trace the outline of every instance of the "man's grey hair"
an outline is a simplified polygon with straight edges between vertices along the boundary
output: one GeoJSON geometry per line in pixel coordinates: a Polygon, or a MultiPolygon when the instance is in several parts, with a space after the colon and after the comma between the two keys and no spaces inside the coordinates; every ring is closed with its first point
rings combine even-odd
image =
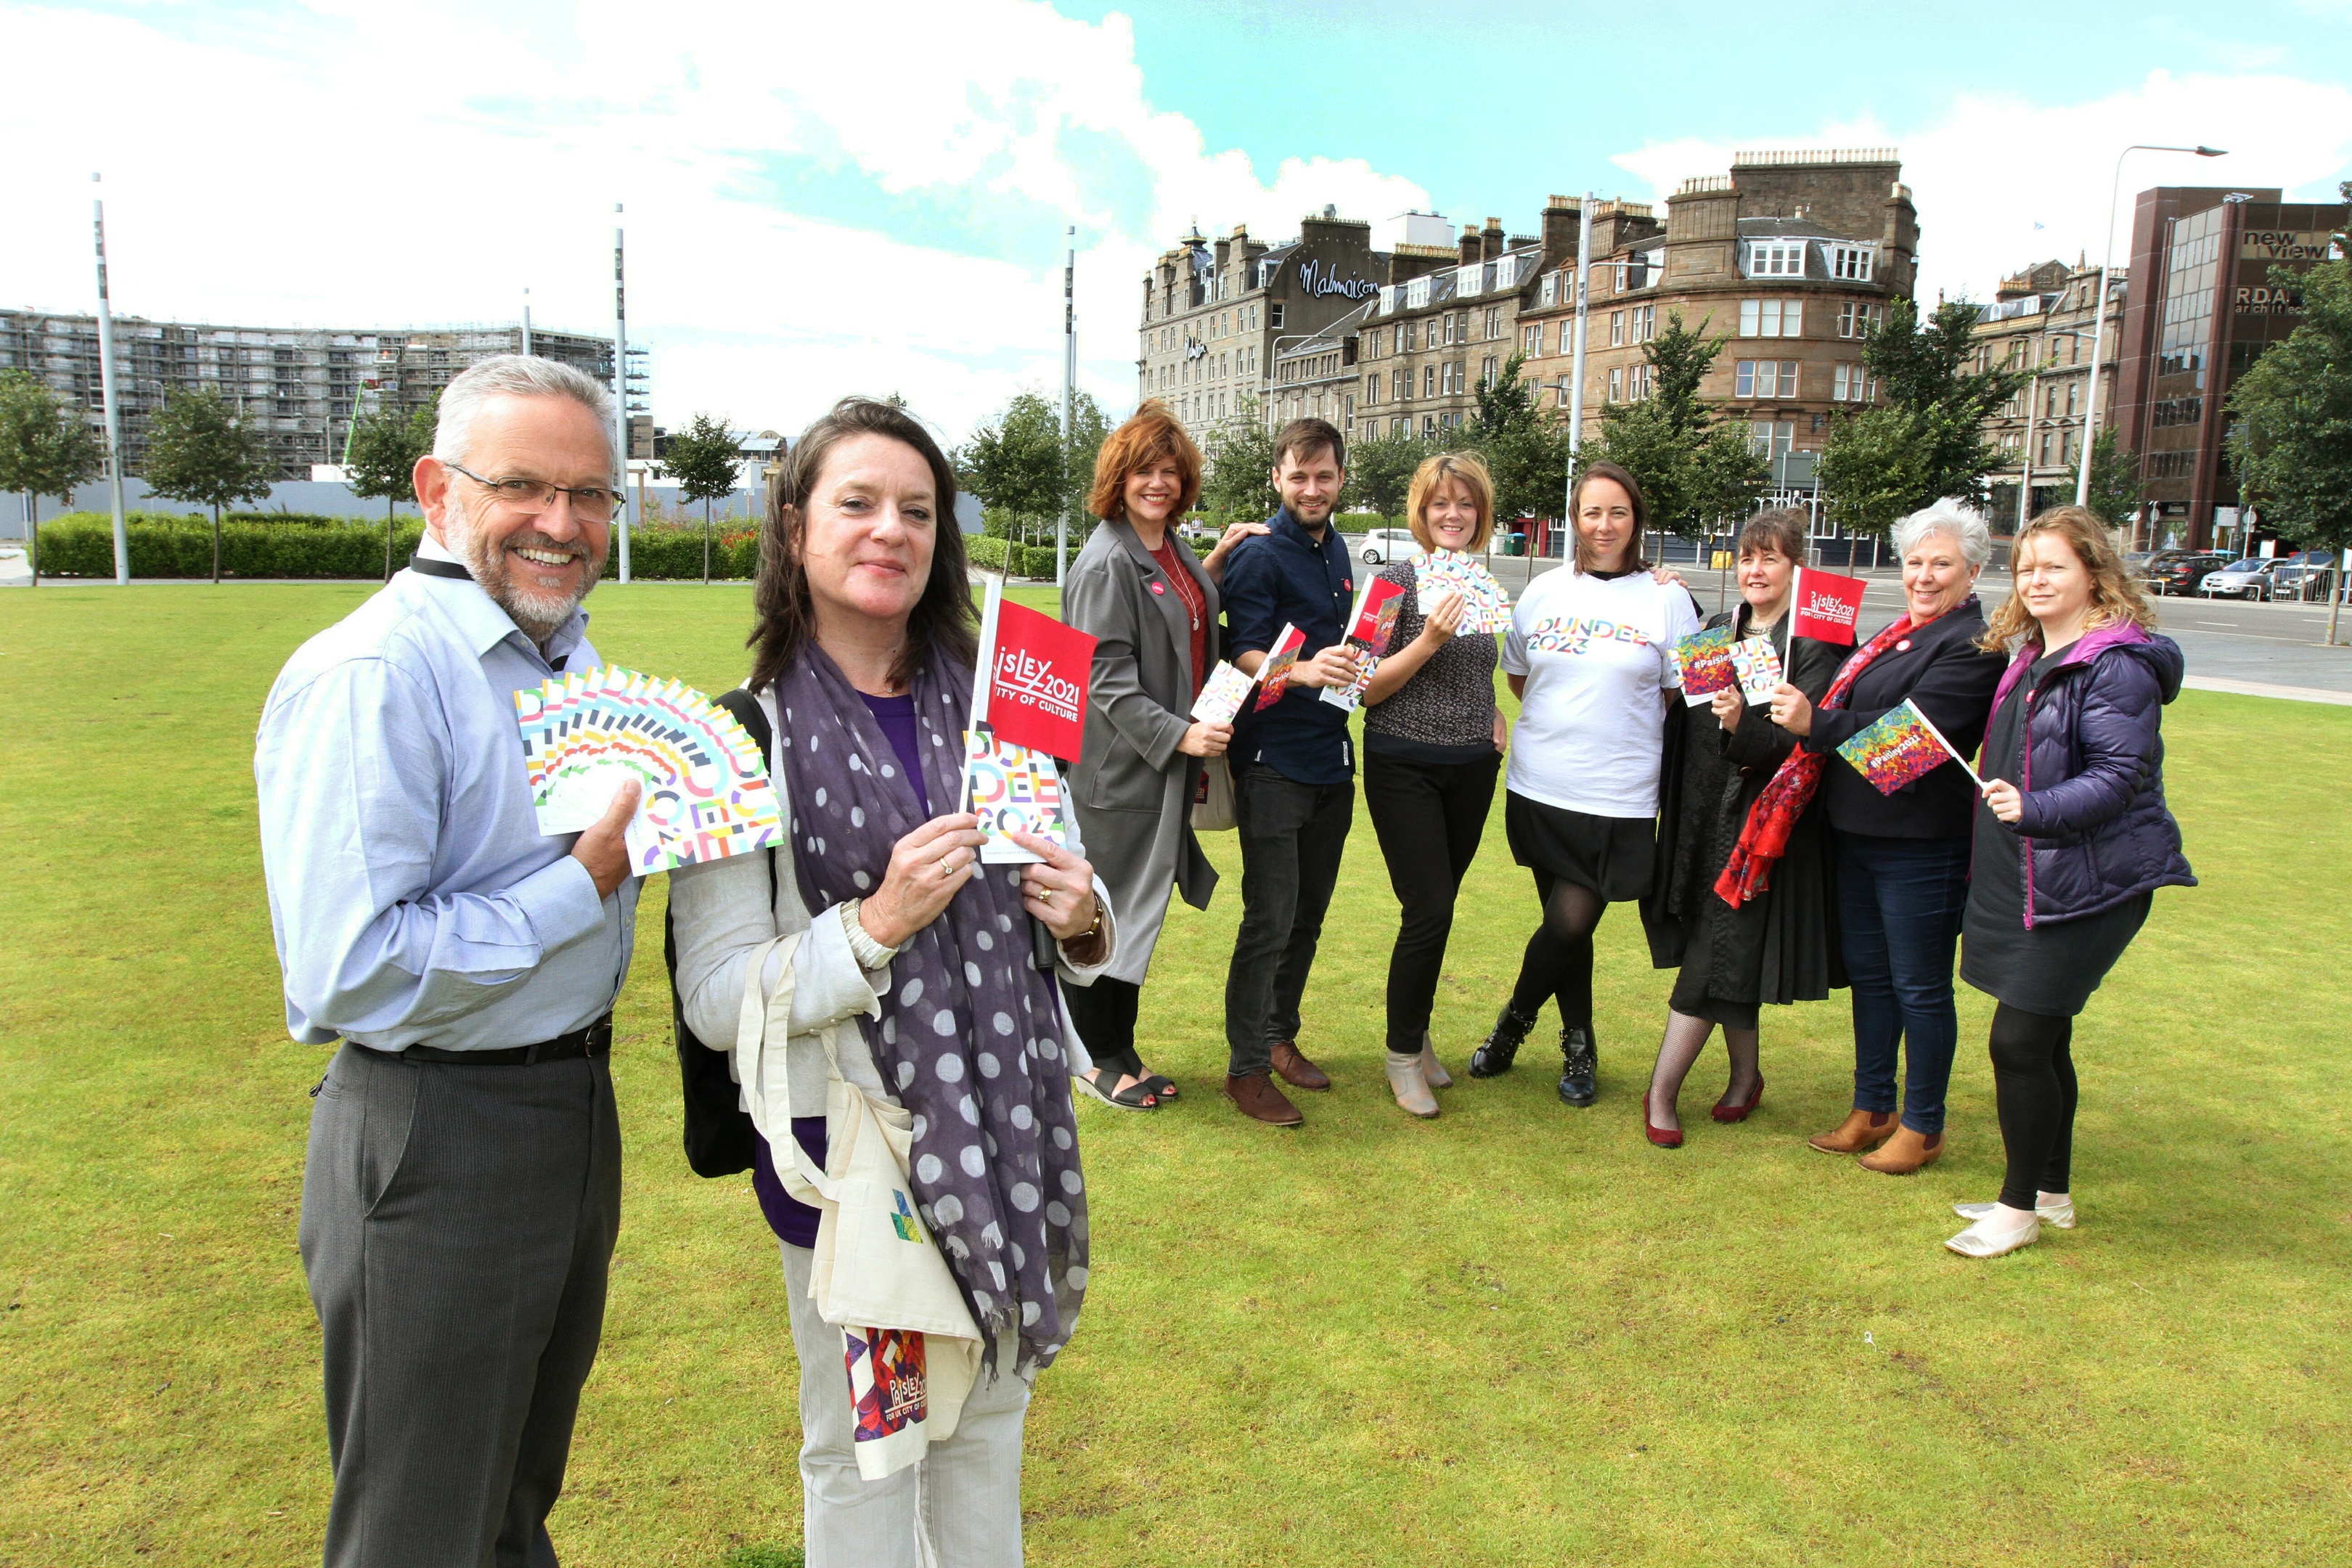
{"type": "Polygon", "coordinates": [[[1991,533],[1983,514],[1958,500],[1946,497],[1895,523],[1891,537],[1899,560],[1927,539],[1940,533],[1957,542],[1966,563],[1973,567],[1983,567],[1991,554],[1991,533]]]}
{"type": "Polygon", "coordinates": [[[486,400],[499,395],[570,398],[594,413],[611,450],[614,402],[607,387],[572,366],[547,358],[502,353],[476,363],[452,379],[440,395],[432,456],[444,462],[463,465],[475,420],[486,400]]]}

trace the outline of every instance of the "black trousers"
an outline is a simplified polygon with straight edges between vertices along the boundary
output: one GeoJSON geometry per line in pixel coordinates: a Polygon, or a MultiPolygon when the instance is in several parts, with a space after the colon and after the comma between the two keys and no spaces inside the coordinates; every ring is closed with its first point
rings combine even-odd
{"type": "Polygon", "coordinates": [[[454,1564],[555,1568],[545,1520],[561,1492],[578,1402],[598,1347],[620,1203],[620,1141],[607,1060],[601,1058],[499,1067],[412,1062],[346,1043],[332,1062],[313,1109],[299,1226],[300,1252],[323,1335],[324,1388],[334,1480],[323,1559],[328,1568],[447,1568],[454,1564]]]}
{"type": "Polygon", "coordinates": [[[1076,1034],[1098,1066],[1113,1068],[1112,1077],[1103,1084],[1107,1090],[1114,1086],[1118,1071],[1135,1072],[1135,1032],[1139,1012],[1139,984],[1102,976],[1083,986],[1061,980],[1061,991],[1076,1034]]]}
{"type": "Polygon", "coordinates": [[[2038,1015],[2003,1005],[1996,1007],[1990,1037],[1999,1118],[2006,1152],[2006,1172],[2000,1202],[2018,1209],[2032,1210],[2038,1191],[2069,1192],[2072,1132],[2078,1100],[2078,1083],[2071,1055],[2072,1017],[2038,1015]]]}
{"type": "Polygon", "coordinates": [[[1388,972],[1385,1000],[1387,1047],[1393,1054],[1418,1054],[1428,1028],[1460,885],[1475,856],[1488,818],[1501,761],[1500,754],[1465,763],[1431,763],[1368,752],[1364,763],[1364,795],[1401,910],[1401,921],[1388,972]]]}
{"type": "Polygon", "coordinates": [[[1354,809],[1354,782],[1328,785],[1299,784],[1260,763],[1235,771],[1235,811],[1243,859],[1243,913],[1229,969],[1225,1000],[1230,1075],[1269,1071],[1273,1044],[1297,1038],[1300,1026],[1299,1007],[1336,881],[1354,809]]]}

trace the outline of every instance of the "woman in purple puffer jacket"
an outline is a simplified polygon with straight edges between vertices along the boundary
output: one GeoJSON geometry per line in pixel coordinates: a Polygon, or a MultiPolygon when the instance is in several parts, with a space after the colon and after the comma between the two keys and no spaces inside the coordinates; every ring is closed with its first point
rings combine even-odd
{"type": "Polygon", "coordinates": [[[2038,516],[2021,533],[2012,551],[2014,595],[1990,619],[1982,646],[2014,653],[1996,694],[1980,763],[1985,782],[1976,824],[1961,978],[1997,999],[1990,1042],[2008,1169],[1998,1202],[1957,1205],[1973,1223],[1946,1245],[1969,1257],[1996,1257],[2032,1243],[2045,1222],[2063,1229],[2075,1225],[2068,1175],[2077,1084],[2071,1056],[2072,1022],[2147,920],[2156,887],[2195,885],[2162,790],[2160,709],[2179,691],[2184,662],[2177,644],[2154,633],[2155,615],[2124,571],[2103,523],[2085,509],[2068,506],[2038,516]]]}

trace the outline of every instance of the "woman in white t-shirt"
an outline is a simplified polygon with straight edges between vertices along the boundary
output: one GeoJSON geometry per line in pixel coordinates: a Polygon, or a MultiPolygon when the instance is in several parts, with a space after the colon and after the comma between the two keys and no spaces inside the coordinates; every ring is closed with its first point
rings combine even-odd
{"type": "Polygon", "coordinates": [[[1701,626],[1696,606],[1678,579],[1653,572],[1639,552],[1648,513],[1637,482],[1627,470],[1603,460],[1586,468],[1570,496],[1575,547],[1570,565],[1534,579],[1519,596],[1500,662],[1522,707],[1506,774],[1507,837],[1517,860],[1533,872],[1544,915],[1528,944],[1513,994],[1468,1068],[1474,1078],[1494,1077],[1508,1069],[1547,996],[1559,999],[1564,1068],[1558,1093],[1570,1106],[1590,1106],[1596,1097],[1597,1052],[1591,1026],[1592,932],[1609,903],[1638,900],[1650,891],[1661,763],[1668,710],[1679,685],[1673,644],[1701,626]]]}

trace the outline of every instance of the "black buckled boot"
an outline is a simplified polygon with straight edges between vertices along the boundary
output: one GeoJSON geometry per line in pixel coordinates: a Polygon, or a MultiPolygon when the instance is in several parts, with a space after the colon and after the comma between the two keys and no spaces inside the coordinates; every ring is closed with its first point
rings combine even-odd
{"type": "Polygon", "coordinates": [[[1509,1070],[1518,1049],[1536,1023],[1535,1017],[1519,1016],[1507,1001],[1491,1033],[1474,1053],[1468,1069],[1474,1079],[1493,1078],[1509,1070]]]}
{"type": "Polygon", "coordinates": [[[1564,1059],[1564,1069],[1558,1086],[1559,1096],[1568,1105],[1582,1108],[1591,1105],[1596,1100],[1597,1047],[1590,1027],[1573,1026],[1562,1029],[1560,1040],[1564,1059]]]}

